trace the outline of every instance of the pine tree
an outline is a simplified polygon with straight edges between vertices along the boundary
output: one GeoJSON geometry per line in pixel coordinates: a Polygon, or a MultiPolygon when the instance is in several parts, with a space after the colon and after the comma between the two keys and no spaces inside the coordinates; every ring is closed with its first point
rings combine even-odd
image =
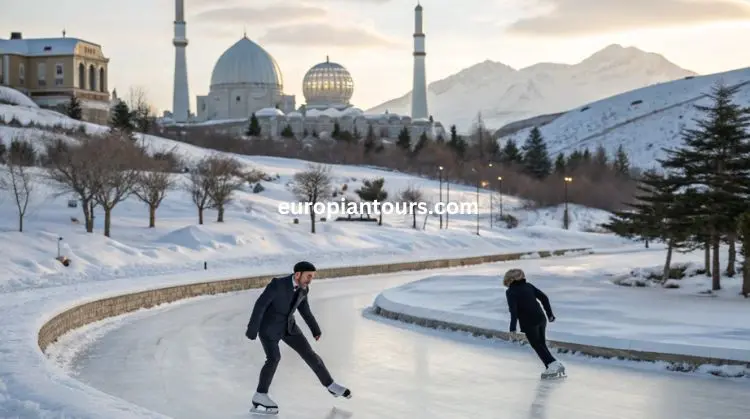
{"type": "Polygon", "coordinates": [[[738,218],[745,212],[750,194],[750,135],[747,130],[750,125],[750,111],[731,101],[739,88],[718,84],[712,88],[712,92],[708,96],[714,100],[710,106],[693,105],[705,115],[703,119],[696,120],[697,127],[693,129],[684,129],[682,135],[684,146],[676,150],[667,150],[668,157],[660,162],[665,169],[674,169],[680,173],[682,185],[697,190],[697,194],[692,203],[701,202],[704,213],[700,214],[701,228],[708,228],[713,255],[712,264],[712,290],[721,290],[720,277],[719,245],[724,234],[730,242],[730,252],[727,271],[734,272],[734,245],[737,235],[738,218]]]}
{"type": "Polygon", "coordinates": [[[66,113],[70,118],[78,120],[82,120],[82,106],[80,101],[74,94],[70,99],[70,100],[66,107],[66,113]]]}
{"type": "Polygon", "coordinates": [[[341,137],[341,130],[338,122],[337,120],[334,124],[333,130],[331,134],[331,137],[335,139],[340,139],[341,137]]]}
{"type": "Polygon", "coordinates": [[[261,135],[261,128],[258,120],[255,114],[256,113],[252,113],[250,118],[250,122],[245,134],[249,137],[257,137],[261,135]]]}
{"type": "MultiPolygon", "coordinates": [[[[630,204],[629,210],[615,212],[609,222],[604,227],[620,236],[648,241],[661,239],[668,243],[667,255],[665,260],[663,281],[667,281],[673,251],[684,246],[687,239],[685,231],[690,222],[688,218],[690,207],[685,205],[686,199],[675,198],[681,186],[681,182],[674,177],[662,175],[650,170],[644,174],[637,187],[639,192],[635,198],[636,203],[630,204]]],[[[691,196],[694,191],[685,191],[691,196]]]]}
{"type": "Polygon", "coordinates": [[[583,165],[588,165],[591,163],[592,157],[590,152],[588,148],[587,148],[583,151],[581,159],[583,165]]]}
{"type": "Polygon", "coordinates": [[[552,167],[552,163],[547,151],[547,148],[541,133],[536,126],[531,131],[523,147],[523,161],[524,171],[529,175],[537,179],[543,179],[550,175],[552,167]]]}
{"type": "Polygon", "coordinates": [[[429,140],[425,131],[420,136],[412,152],[412,157],[416,157],[427,144],[428,144],[429,140]]]}
{"type": "Polygon", "coordinates": [[[566,162],[565,158],[564,153],[559,153],[554,163],[554,170],[557,175],[562,175],[566,173],[566,162]]]}
{"type": "Polygon", "coordinates": [[[630,177],[630,164],[629,159],[622,145],[619,145],[617,150],[615,156],[614,160],[612,164],[612,169],[618,176],[623,177],[630,177]]]}
{"type": "Polygon", "coordinates": [[[508,139],[505,144],[502,150],[501,155],[501,162],[508,163],[522,163],[523,159],[520,151],[516,143],[513,139],[508,139]]]}
{"type": "MultiPolygon", "coordinates": [[[[379,217],[378,225],[382,225],[382,204],[386,201],[388,194],[383,188],[385,182],[384,178],[378,178],[374,180],[367,180],[363,181],[363,187],[355,191],[362,201],[373,203],[377,202],[377,207],[381,209],[379,217]]],[[[368,216],[369,218],[369,211],[368,216]]]]}
{"type": "Polygon", "coordinates": [[[397,144],[399,147],[406,151],[410,151],[411,149],[411,140],[410,135],[408,130],[405,126],[400,132],[398,137],[397,144]]]}
{"type": "Polygon", "coordinates": [[[123,101],[119,101],[114,107],[110,121],[110,125],[114,131],[115,130],[123,132],[128,134],[132,133],[135,128],[132,118],[133,116],[127,104],[123,101]]]}
{"type": "Polygon", "coordinates": [[[290,125],[288,123],[283,130],[281,132],[281,136],[285,138],[294,138],[295,136],[293,131],[290,125]]]}
{"type": "Polygon", "coordinates": [[[743,279],[742,283],[741,294],[746,298],[750,296],[750,212],[746,212],[740,217],[738,229],[740,233],[741,247],[741,253],[743,257],[742,268],[742,273],[743,279]]]}
{"type": "Polygon", "coordinates": [[[373,151],[376,145],[376,138],[374,130],[372,125],[368,125],[368,129],[367,134],[365,138],[363,146],[364,148],[364,152],[366,155],[373,151]]]}
{"type": "Polygon", "coordinates": [[[583,165],[583,155],[581,151],[575,149],[568,157],[566,165],[567,168],[570,173],[574,172],[583,165]]]}

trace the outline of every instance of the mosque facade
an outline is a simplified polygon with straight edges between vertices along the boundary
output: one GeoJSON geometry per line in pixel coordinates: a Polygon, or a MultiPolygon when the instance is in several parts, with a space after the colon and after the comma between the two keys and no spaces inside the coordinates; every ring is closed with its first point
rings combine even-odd
{"type": "MultiPolygon", "coordinates": [[[[370,128],[381,138],[396,138],[405,127],[410,133],[412,138],[417,138],[424,133],[431,139],[446,135],[442,125],[426,117],[413,119],[409,116],[389,113],[377,114],[366,114],[350,102],[354,92],[354,78],[344,66],[328,59],[311,67],[302,79],[302,87],[305,103],[297,107],[295,95],[285,94],[282,71],[273,56],[258,44],[244,36],[226,50],[218,59],[213,69],[208,93],[196,97],[196,112],[190,115],[187,125],[200,126],[212,125],[219,130],[243,134],[254,115],[261,128],[261,136],[275,138],[289,127],[297,138],[330,134],[337,123],[341,130],[359,134],[363,138],[370,128]]],[[[171,114],[165,114],[165,121],[168,125],[171,114]]],[[[188,103],[176,107],[188,109],[188,103]]],[[[174,97],[188,97],[185,93],[174,97]]],[[[171,123],[179,122],[172,118],[171,123]]]]}

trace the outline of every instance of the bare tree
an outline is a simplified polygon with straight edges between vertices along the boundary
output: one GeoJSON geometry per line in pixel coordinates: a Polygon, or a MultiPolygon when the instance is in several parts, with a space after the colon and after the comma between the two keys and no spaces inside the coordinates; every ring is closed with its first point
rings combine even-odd
{"type": "Polygon", "coordinates": [[[97,154],[99,151],[96,145],[97,139],[81,137],[78,145],[68,145],[60,140],[47,147],[48,165],[47,175],[50,180],[57,184],[62,194],[73,194],[80,200],[84,216],[86,232],[93,233],[93,208],[96,195],[100,186],[99,180],[102,167],[105,163],[101,156],[97,154]]]}
{"type": "Polygon", "coordinates": [[[412,227],[417,230],[416,220],[418,209],[417,205],[422,202],[424,196],[421,190],[415,187],[409,186],[408,188],[400,192],[399,197],[399,201],[405,204],[409,209],[411,213],[413,222],[412,227]]]}
{"type": "Polygon", "coordinates": [[[209,194],[211,186],[210,175],[206,168],[206,158],[202,159],[196,167],[190,169],[188,180],[184,185],[184,189],[191,197],[192,201],[196,206],[198,210],[198,214],[199,224],[202,225],[204,220],[204,210],[212,205],[212,202],[209,194]]]}
{"type": "Polygon", "coordinates": [[[332,179],[330,173],[331,170],[329,166],[318,164],[311,164],[306,171],[296,173],[294,176],[292,191],[298,200],[307,204],[310,210],[311,224],[311,232],[315,234],[315,213],[314,208],[316,203],[326,201],[332,197],[333,190],[332,185],[332,179]]]}
{"type": "Polygon", "coordinates": [[[15,153],[12,147],[6,159],[6,166],[0,174],[0,189],[7,190],[11,194],[16,205],[18,217],[18,231],[23,232],[25,215],[30,202],[35,192],[36,177],[28,165],[23,164],[23,158],[19,153],[15,153]]]}
{"type": "Polygon", "coordinates": [[[142,133],[146,133],[149,132],[153,125],[154,120],[155,120],[153,108],[151,105],[145,89],[140,86],[135,86],[130,88],[128,98],[128,106],[132,114],[132,119],[137,130],[142,133]]]}
{"type": "Polygon", "coordinates": [[[213,207],[218,210],[217,222],[224,222],[225,207],[231,202],[235,191],[239,190],[245,181],[241,170],[242,164],[234,158],[218,155],[214,155],[209,157],[202,162],[204,166],[201,170],[205,171],[207,174],[208,187],[207,192],[213,207]]]}
{"type": "Polygon", "coordinates": [[[150,159],[143,171],[139,173],[133,189],[133,193],[136,197],[147,205],[149,209],[149,228],[155,228],[156,212],[161,203],[166,196],[168,190],[172,189],[174,185],[174,180],[172,176],[168,171],[170,165],[168,161],[150,159]]]}
{"type": "Polygon", "coordinates": [[[111,134],[97,140],[94,144],[97,149],[98,158],[105,162],[100,169],[100,175],[94,198],[97,204],[103,208],[104,214],[104,236],[111,237],[111,219],[112,211],[117,204],[125,200],[133,193],[140,176],[140,170],[144,168],[145,157],[141,149],[135,146],[127,135],[111,134]]]}

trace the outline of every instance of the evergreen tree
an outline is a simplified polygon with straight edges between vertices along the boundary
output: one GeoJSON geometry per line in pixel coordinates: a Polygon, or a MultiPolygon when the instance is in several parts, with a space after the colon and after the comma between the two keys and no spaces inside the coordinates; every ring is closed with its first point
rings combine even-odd
{"type": "Polygon", "coordinates": [[[411,149],[411,140],[410,135],[408,130],[405,126],[400,132],[398,137],[397,144],[399,147],[406,151],[410,151],[411,149]]]}
{"type": "Polygon", "coordinates": [[[612,169],[618,176],[625,177],[629,177],[630,173],[630,164],[629,159],[622,145],[619,145],[617,150],[615,156],[614,160],[612,164],[612,169]]]}
{"type": "Polygon", "coordinates": [[[127,104],[123,101],[119,101],[114,107],[110,121],[110,125],[114,131],[115,130],[130,134],[135,128],[132,118],[132,114],[127,104]]]}
{"type": "Polygon", "coordinates": [[[372,125],[368,125],[368,129],[367,134],[365,138],[363,146],[364,148],[364,152],[366,155],[373,151],[376,145],[376,138],[374,130],[372,125]]]}
{"type": "MultiPolygon", "coordinates": [[[[378,203],[377,208],[380,208],[378,225],[382,225],[382,205],[386,200],[389,194],[384,189],[384,178],[378,178],[374,180],[363,180],[363,187],[355,191],[355,192],[363,202],[378,203]]],[[[369,216],[369,210],[368,212],[368,218],[369,216]]]]}
{"type": "Polygon", "coordinates": [[[747,130],[750,125],[750,111],[731,101],[740,88],[718,84],[712,88],[712,92],[708,96],[714,100],[710,106],[693,105],[706,116],[696,121],[697,127],[693,129],[683,129],[683,147],[676,150],[667,150],[668,157],[660,162],[665,169],[675,169],[680,173],[682,185],[697,190],[697,195],[690,204],[701,203],[705,212],[700,218],[703,224],[693,226],[693,231],[708,227],[713,255],[712,264],[712,290],[721,290],[720,278],[719,247],[723,235],[727,235],[730,242],[730,251],[728,271],[734,272],[734,246],[737,236],[738,219],[746,209],[750,193],[750,135],[747,130]]]}
{"type": "Polygon", "coordinates": [[[295,136],[293,131],[290,125],[288,123],[283,130],[281,132],[281,136],[285,138],[294,138],[295,136]]]}
{"type": "Polygon", "coordinates": [[[579,168],[583,165],[583,155],[581,151],[575,149],[568,157],[566,165],[569,173],[575,172],[579,168]]]}
{"type": "Polygon", "coordinates": [[[256,113],[252,113],[250,118],[250,122],[245,134],[250,137],[257,137],[261,135],[261,128],[258,120],[255,114],[256,113]]]}
{"type": "Polygon", "coordinates": [[[563,153],[559,153],[554,163],[554,172],[558,175],[564,175],[566,172],[566,162],[565,157],[563,153]]]}
{"type": "Polygon", "coordinates": [[[427,145],[429,140],[425,131],[420,136],[412,152],[412,157],[416,157],[423,148],[427,145]]]}
{"type": "Polygon", "coordinates": [[[591,164],[592,158],[591,154],[588,148],[585,148],[583,152],[581,157],[581,161],[583,165],[587,166],[591,164]]]}
{"type": "Polygon", "coordinates": [[[340,139],[341,137],[341,130],[338,122],[337,120],[334,124],[333,130],[331,134],[331,137],[335,139],[340,139]]]}
{"type": "Polygon", "coordinates": [[[304,128],[303,135],[304,139],[305,138],[309,136],[309,132],[307,128],[304,128]]]}
{"type": "Polygon", "coordinates": [[[597,148],[593,157],[593,165],[598,169],[602,171],[608,169],[608,158],[607,153],[605,148],[600,144],[597,148]]]}
{"type": "MultiPolygon", "coordinates": [[[[645,173],[640,181],[635,199],[636,203],[630,204],[631,209],[615,212],[609,222],[604,227],[620,236],[648,241],[660,239],[668,243],[667,256],[665,261],[663,281],[667,280],[673,250],[684,246],[687,238],[685,232],[689,222],[688,217],[691,207],[683,205],[686,199],[674,199],[681,186],[681,182],[673,176],[669,177],[650,171],[645,173]]],[[[694,191],[687,191],[686,194],[693,196],[694,191]]]]}
{"type": "Polygon", "coordinates": [[[523,161],[524,171],[529,175],[537,179],[543,179],[550,175],[552,167],[552,162],[548,154],[546,145],[539,129],[535,126],[532,130],[523,147],[523,161]]]}
{"type": "Polygon", "coordinates": [[[505,163],[522,163],[523,160],[522,155],[516,143],[513,139],[508,139],[505,144],[502,150],[501,155],[501,161],[505,163]]]}
{"type": "Polygon", "coordinates": [[[66,113],[70,118],[78,120],[82,120],[82,108],[80,100],[74,95],[69,99],[70,100],[66,107],[66,113]]]}

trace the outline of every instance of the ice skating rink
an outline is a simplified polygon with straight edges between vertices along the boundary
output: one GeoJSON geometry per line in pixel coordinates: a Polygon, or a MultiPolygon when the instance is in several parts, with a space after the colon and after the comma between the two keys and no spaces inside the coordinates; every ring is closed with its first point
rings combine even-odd
{"type": "MultiPolygon", "coordinates": [[[[625,367],[609,362],[562,356],[570,376],[561,381],[540,381],[542,366],[530,348],[499,342],[480,341],[432,331],[425,331],[369,318],[361,314],[381,289],[427,277],[427,271],[313,282],[310,295],[312,308],[324,333],[319,343],[311,339],[312,345],[324,359],[336,380],[352,389],[353,399],[336,399],[326,391],[296,353],[281,343],[282,357],[270,393],[280,407],[278,418],[315,419],[353,418],[360,419],[494,418],[525,419],[663,419],[748,418],[747,397],[750,387],[747,381],[655,371],[645,367],[625,367]]],[[[259,290],[200,299],[161,310],[136,314],[80,351],[72,363],[79,379],[105,392],[175,418],[206,419],[268,417],[248,413],[264,355],[260,343],[244,338],[245,325],[259,290]]],[[[486,273],[498,268],[480,267],[469,270],[486,273]]],[[[298,314],[299,324],[309,339],[309,331],[298,314]]]]}

